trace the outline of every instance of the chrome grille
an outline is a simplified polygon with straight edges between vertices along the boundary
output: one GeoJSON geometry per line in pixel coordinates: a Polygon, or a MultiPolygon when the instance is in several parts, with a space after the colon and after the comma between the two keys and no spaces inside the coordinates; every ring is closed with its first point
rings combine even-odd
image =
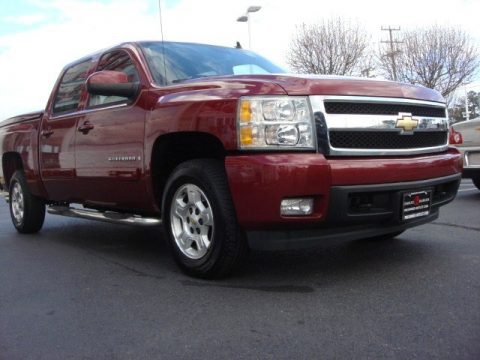
{"type": "Polygon", "coordinates": [[[315,117],[317,133],[317,142],[320,151],[331,156],[409,155],[433,152],[438,152],[446,150],[448,145],[448,120],[446,116],[446,108],[444,104],[434,102],[397,98],[364,97],[350,96],[311,96],[310,100],[315,117]],[[416,126],[406,126],[405,123],[412,123],[416,126]]]}
{"type": "Polygon", "coordinates": [[[381,115],[396,115],[399,113],[409,113],[413,116],[436,117],[445,117],[445,107],[402,104],[369,103],[359,102],[339,102],[325,101],[325,109],[327,114],[358,114],[381,115]]]}
{"type": "Polygon", "coordinates": [[[432,132],[417,132],[411,135],[401,135],[397,132],[373,131],[329,131],[330,144],[336,148],[344,148],[363,149],[367,148],[374,149],[408,149],[426,147],[432,147],[445,144],[447,137],[447,133],[443,131],[432,132]]]}

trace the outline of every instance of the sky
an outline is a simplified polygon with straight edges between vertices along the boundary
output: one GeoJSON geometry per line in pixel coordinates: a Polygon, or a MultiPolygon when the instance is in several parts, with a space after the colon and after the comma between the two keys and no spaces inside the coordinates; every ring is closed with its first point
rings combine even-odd
{"type": "MultiPolygon", "coordinates": [[[[64,65],[88,54],[124,41],[139,40],[161,40],[161,31],[158,0],[0,0],[0,68],[2,72],[0,86],[0,120],[18,114],[43,109],[56,79],[64,65]]],[[[387,37],[387,33],[380,30],[382,26],[399,26],[403,29],[410,29],[429,24],[441,24],[464,28],[480,47],[480,0],[339,0],[331,1],[308,0],[161,0],[163,36],[165,40],[206,43],[233,47],[237,40],[248,49],[248,24],[235,21],[252,5],[262,6],[260,11],[250,14],[251,38],[251,49],[287,69],[286,56],[290,42],[297,26],[303,23],[315,23],[331,17],[340,16],[351,21],[357,21],[367,29],[374,44],[387,37]]],[[[468,86],[469,90],[480,91],[480,73],[475,82],[468,86]]]]}

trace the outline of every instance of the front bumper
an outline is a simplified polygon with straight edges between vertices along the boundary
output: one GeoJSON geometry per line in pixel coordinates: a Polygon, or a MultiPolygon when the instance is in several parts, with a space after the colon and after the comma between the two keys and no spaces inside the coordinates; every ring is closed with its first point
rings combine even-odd
{"type": "Polygon", "coordinates": [[[311,153],[283,154],[255,154],[227,157],[225,163],[230,188],[239,223],[247,232],[251,248],[282,248],[303,247],[329,237],[340,238],[357,238],[373,236],[402,230],[431,221],[438,216],[438,208],[454,199],[458,188],[461,175],[461,156],[456,150],[452,149],[445,153],[410,157],[368,158],[344,158],[326,159],[323,155],[311,153]],[[430,216],[403,222],[399,218],[401,192],[429,188],[433,196],[430,216]],[[295,197],[312,197],[314,201],[314,212],[308,216],[281,216],[280,205],[282,199],[295,197]],[[357,211],[351,207],[353,196],[366,195],[371,197],[373,202],[367,212],[362,208],[357,211]]]}
{"type": "Polygon", "coordinates": [[[317,226],[305,229],[263,230],[249,231],[247,234],[250,247],[259,250],[280,250],[306,248],[314,246],[320,242],[334,239],[339,240],[351,240],[371,237],[405,230],[409,228],[430,222],[438,218],[440,206],[444,205],[453,200],[457,192],[461,178],[460,173],[450,176],[428,180],[400,183],[376,185],[350,186],[338,186],[331,189],[329,212],[325,221],[317,226]],[[427,189],[432,191],[432,201],[429,215],[411,220],[401,220],[401,210],[402,194],[406,192],[427,189]],[[371,206],[367,207],[356,207],[354,199],[369,197],[371,206]]]}

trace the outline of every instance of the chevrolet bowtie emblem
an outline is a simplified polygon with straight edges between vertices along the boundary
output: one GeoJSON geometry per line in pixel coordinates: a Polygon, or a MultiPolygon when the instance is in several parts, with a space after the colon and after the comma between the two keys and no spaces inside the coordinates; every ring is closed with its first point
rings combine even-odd
{"type": "Polygon", "coordinates": [[[399,113],[399,118],[397,119],[395,127],[398,128],[402,129],[406,132],[412,132],[418,125],[418,120],[413,119],[411,114],[407,113],[399,113]]]}

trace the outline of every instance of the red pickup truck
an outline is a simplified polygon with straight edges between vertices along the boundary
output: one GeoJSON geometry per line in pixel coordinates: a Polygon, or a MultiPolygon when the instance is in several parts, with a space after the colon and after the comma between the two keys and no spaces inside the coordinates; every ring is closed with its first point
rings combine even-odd
{"type": "Polygon", "coordinates": [[[184,271],[195,276],[214,277],[227,275],[242,261],[248,249],[286,249],[310,246],[327,239],[392,238],[408,228],[429,222],[438,217],[439,207],[455,198],[461,176],[462,160],[457,150],[448,147],[448,124],[444,99],[436,91],[418,86],[368,79],[284,74],[282,70],[262,57],[245,50],[206,45],[168,42],[129,42],[86,57],[66,66],[59,77],[44,111],[11,118],[0,123],[0,189],[8,198],[13,225],[21,233],[33,233],[42,229],[46,207],[49,213],[120,223],[149,226],[162,223],[177,262],[184,271]]]}

